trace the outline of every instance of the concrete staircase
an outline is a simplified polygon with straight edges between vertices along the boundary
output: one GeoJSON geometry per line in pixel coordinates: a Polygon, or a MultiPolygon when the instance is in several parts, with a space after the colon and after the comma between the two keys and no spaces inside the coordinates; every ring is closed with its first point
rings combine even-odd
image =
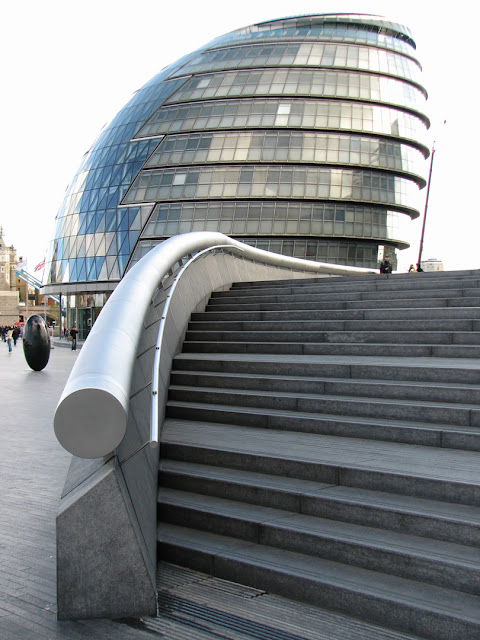
{"type": "Polygon", "coordinates": [[[162,442],[158,504],[158,546],[160,559],[346,614],[394,630],[436,640],[480,638],[480,271],[325,279],[239,285],[213,295],[205,313],[193,314],[182,353],[175,358],[162,442]]]}

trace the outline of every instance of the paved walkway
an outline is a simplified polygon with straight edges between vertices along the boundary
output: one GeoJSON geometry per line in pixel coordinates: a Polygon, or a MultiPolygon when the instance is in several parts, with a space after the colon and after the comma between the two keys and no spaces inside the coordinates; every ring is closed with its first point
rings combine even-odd
{"type": "Polygon", "coordinates": [[[252,589],[163,563],[159,569],[159,617],[139,620],[97,620],[60,622],[56,620],[56,577],[55,520],[59,498],[72,457],[57,442],[52,429],[54,411],[69,373],[79,353],[57,346],[52,350],[49,363],[42,372],[32,372],[24,359],[22,344],[20,340],[10,355],[5,343],[0,342],[0,640],[144,640],[158,638],[169,640],[268,640],[275,638],[284,640],[407,640],[412,636],[387,631],[340,616],[252,589]]]}
{"type": "Polygon", "coordinates": [[[70,462],[71,456],[57,442],[52,429],[54,409],[78,353],[67,349],[56,348],[52,350],[49,363],[42,372],[33,372],[26,363],[21,340],[9,355],[6,343],[0,342],[0,377],[1,393],[0,418],[0,640],[77,640],[89,638],[93,640],[142,639],[151,635],[118,622],[104,621],[72,622],[56,622],[56,581],[55,520],[59,498],[70,462]]]}

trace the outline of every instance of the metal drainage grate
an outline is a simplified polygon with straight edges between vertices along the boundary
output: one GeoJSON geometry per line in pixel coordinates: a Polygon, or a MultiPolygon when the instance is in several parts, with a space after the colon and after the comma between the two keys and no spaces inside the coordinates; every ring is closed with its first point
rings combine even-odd
{"type": "Polygon", "coordinates": [[[207,606],[198,604],[162,591],[158,596],[158,616],[171,619],[196,629],[209,632],[212,636],[225,637],[215,633],[211,628],[205,626],[202,622],[239,633],[254,640],[305,640],[305,637],[295,635],[270,626],[251,621],[241,617],[220,611],[207,606]]]}

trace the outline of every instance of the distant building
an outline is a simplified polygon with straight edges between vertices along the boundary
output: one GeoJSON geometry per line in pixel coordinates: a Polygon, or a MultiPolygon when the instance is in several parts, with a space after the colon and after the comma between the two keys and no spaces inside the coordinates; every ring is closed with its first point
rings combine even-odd
{"type": "Polygon", "coordinates": [[[7,246],[3,238],[3,228],[0,226],[0,326],[9,326],[19,320],[19,294],[16,286],[15,269],[17,265],[17,256],[15,248],[13,246],[7,246]]]}
{"type": "Polygon", "coordinates": [[[435,258],[430,258],[430,259],[423,261],[422,261],[421,265],[424,271],[427,272],[433,272],[442,271],[444,270],[444,266],[442,261],[435,258]]]}
{"type": "Polygon", "coordinates": [[[379,16],[328,14],[285,18],[253,25],[225,34],[166,68],[140,89],[96,140],[71,183],[57,217],[56,229],[45,264],[44,293],[61,294],[67,303],[67,324],[75,323],[83,337],[126,271],[152,248],[172,236],[192,231],[219,231],[255,247],[290,256],[324,262],[375,268],[385,253],[396,264],[395,251],[410,246],[398,235],[401,220],[419,217],[419,192],[426,184],[426,158],[429,154],[427,99],[414,41],[408,28],[379,16]]]}

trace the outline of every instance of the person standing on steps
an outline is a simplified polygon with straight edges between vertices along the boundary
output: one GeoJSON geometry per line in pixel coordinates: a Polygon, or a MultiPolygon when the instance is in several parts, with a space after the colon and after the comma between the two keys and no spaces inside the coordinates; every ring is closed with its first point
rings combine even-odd
{"type": "Polygon", "coordinates": [[[388,256],[385,256],[384,260],[383,261],[380,265],[380,273],[383,274],[387,274],[392,273],[392,266],[391,264],[388,256]]]}
{"type": "Polygon", "coordinates": [[[72,339],[72,350],[76,350],[77,346],[77,337],[78,331],[74,325],[70,330],[70,335],[72,339]]]}

